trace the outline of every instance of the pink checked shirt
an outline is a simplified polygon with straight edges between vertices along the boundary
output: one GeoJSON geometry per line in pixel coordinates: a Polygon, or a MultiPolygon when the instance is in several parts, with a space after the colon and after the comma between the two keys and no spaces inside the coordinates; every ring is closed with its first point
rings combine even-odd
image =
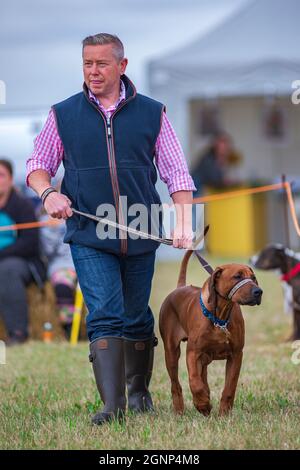
{"type": "MultiPolygon", "coordinates": [[[[188,170],[186,161],[180,144],[174,130],[169,121],[165,113],[163,113],[162,126],[155,145],[155,161],[161,180],[167,184],[169,194],[182,190],[195,191],[196,189],[188,170]]],[[[46,122],[41,132],[36,138],[34,142],[34,151],[26,163],[27,169],[27,176],[26,180],[28,186],[28,178],[31,173],[36,170],[42,169],[48,172],[51,177],[55,176],[64,154],[62,142],[59,136],[56,126],[54,112],[51,108],[46,122]]],[[[89,91],[90,100],[94,101],[106,116],[110,117],[121,101],[125,100],[125,86],[121,80],[120,95],[118,101],[113,105],[106,109],[101,104],[93,94],[89,91]]]]}

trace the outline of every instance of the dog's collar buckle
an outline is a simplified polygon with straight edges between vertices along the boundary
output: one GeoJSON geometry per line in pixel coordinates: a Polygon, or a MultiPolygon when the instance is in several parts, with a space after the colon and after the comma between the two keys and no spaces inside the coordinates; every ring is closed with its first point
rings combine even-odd
{"type": "Polygon", "coordinates": [[[227,328],[228,322],[227,320],[226,323],[224,325],[220,325],[220,324],[216,322],[215,321],[214,326],[219,328],[225,332],[229,330],[227,328]]]}
{"type": "Polygon", "coordinates": [[[214,323],[214,326],[220,328],[221,331],[225,334],[226,340],[226,344],[229,344],[230,333],[227,327],[227,326],[229,322],[229,320],[227,320],[225,325],[219,325],[218,323],[214,323]]]}

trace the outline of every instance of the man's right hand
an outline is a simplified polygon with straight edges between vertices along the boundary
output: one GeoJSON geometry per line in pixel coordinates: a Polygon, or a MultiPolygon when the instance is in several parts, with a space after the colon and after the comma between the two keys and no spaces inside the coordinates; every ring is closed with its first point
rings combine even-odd
{"type": "Polygon", "coordinates": [[[52,192],[46,198],[44,203],[44,207],[48,215],[54,218],[63,219],[67,219],[73,215],[73,210],[69,207],[71,206],[71,202],[68,197],[60,193],[52,192]]]}

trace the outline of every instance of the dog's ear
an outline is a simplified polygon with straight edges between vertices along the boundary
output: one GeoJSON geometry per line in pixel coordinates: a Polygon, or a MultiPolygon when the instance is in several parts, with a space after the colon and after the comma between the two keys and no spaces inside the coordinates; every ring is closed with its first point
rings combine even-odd
{"type": "Polygon", "coordinates": [[[248,266],[254,277],[253,281],[258,285],[258,282],[255,274],[253,270],[250,266],[248,266]]]}
{"type": "Polygon", "coordinates": [[[217,300],[217,295],[215,289],[216,283],[217,281],[220,277],[222,272],[222,268],[219,267],[214,270],[209,280],[208,289],[209,287],[209,293],[208,302],[210,305],[210,309],[215,312],[217,300]]]}
{"type": "Polygon", "coordinates": [[[275,267],[279,267],[282,271],[283,270],[287,263],[287,258],[286,249],[282,246],[278,246],[280,247],[276,247],[276,248],[273,255],[272,256],[273,261],[277,261],[276,262],[278,266],[275,267]]]}

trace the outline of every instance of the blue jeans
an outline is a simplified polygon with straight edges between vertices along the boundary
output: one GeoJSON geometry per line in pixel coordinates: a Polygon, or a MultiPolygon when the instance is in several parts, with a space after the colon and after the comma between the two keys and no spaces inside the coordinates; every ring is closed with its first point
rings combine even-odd
{"type": "Polygon", "coordinates": [[[71,243],[70,247],[74,264],[80,285],[88,311],[86,319],[88,339],[92,342],[102,337],[119,337],[131,340],[144,340],[152,337],[154,333],[154,319],[153,314],[148,304],[150,295],[155,261],[155,251],[141,255],[126,257],[119,257],[113,254],[76,244],[71,243]]]}

